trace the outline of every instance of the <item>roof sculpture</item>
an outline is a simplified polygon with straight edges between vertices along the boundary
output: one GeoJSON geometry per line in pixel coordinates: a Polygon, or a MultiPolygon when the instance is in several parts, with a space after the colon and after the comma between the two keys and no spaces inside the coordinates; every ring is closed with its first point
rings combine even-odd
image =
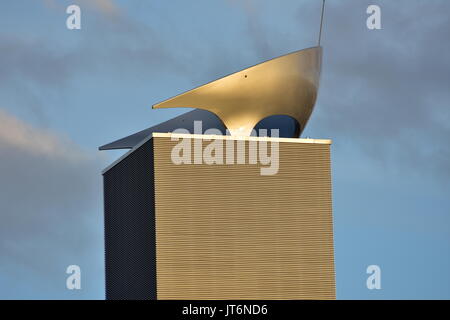
{"type": "Polygon", "coordinates": [[[152,127],[100,147],[101,150],[132,148],[154,132],[171,132],[176,129],[183,128],[192,133],[194,121],[202,121],[203,130],[215,127],[225,134],[225,129],[229,130],[232,135],[248,136],[253,129],[280,129],[280,137],[298,137],[305,127],[312,112],[317,96],[321,69],[322,47],[315,47],[307,49],[301,50],[264,62],[206,84],[154,105],[154,109],[165,108],[187,107],[198,109],[186,113],[152,127]]]}
{"type": "Polygon", "coordinates": [[[305,126],[312,112],[317,96],[321,67],[322,47],[315,47],[298,51],[265,62],[232,74],[199,87],[154,105],[154,109],[184,107],[197,108],[209,111],[218,116],[232,135],[249,136],[252,130],[258,122],[267,117],[275,115],[286,115],[295,119],[298,123],[297,137],[305,126]]]}
{"type": "Polygon", "coordinates": [[[182,128],[194,134],[194,121],[201,121],[203,130],[214,128],[219,130],[224,134],[229,134],[237,136],[248,136],[252,134],[252,130],[265,129],[279,129],[279,137],[299,137],[310,117],[314,107],[318,93],[322,61],[322,48],[320,44],[322,29],[325,0],[323,0],[318,45],[314,47],[293,52],[264,62],[245,69],[208,83],[166,100],[153,105],[153,109],[186,107],[196,109],[144,130],[102,146],[99,150],[122,149],[132,149],[150,136],[155,132],[171,132],[177,129],[182,128]]]}

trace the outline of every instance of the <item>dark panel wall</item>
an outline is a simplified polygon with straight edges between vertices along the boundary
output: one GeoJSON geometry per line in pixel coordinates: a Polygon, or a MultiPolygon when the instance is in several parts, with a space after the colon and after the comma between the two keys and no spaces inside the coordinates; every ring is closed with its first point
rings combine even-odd
{"type": "Polygon", "coordinates": [[[154,180],[153,149],[153,139],[150,139],[127,157],[104,173],[105,243],[106,299],[156,299],[156,270],[155,247],[154,180]]]}

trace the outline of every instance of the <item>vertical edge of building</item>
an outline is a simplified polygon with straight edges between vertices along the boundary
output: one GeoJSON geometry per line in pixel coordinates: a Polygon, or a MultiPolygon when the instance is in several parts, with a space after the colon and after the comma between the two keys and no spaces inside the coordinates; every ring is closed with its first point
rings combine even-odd
{"type": "Polygon", "coordinates": [[[155,226],[154,170],[153,139],[148,140],[134,149],[103,173],[104,186],[105,272],[106,299],[110,300],[133,299],[141,300],[146,299],[156,299],[156,259],[155,226]]]}

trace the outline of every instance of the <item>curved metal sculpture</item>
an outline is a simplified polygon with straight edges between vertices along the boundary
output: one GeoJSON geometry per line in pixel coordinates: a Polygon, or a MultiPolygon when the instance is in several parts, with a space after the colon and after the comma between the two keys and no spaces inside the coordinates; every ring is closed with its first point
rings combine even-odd
{"type": "Polygon", "coordinates": [[[288,115],[297,121],[297,138],[305,127],[314,107],[318,91],[321,68],[322,54],[322,46],[312,48],[301,50],[275,58],[211,82],[154,105],[153,108],[170,108],[185,107],[202,109],[212,112],[218,116],[229,131],[231,135],[246,136],[250,135],[252,130],[259,121],[267,117],[275,115],[288,115]]]}

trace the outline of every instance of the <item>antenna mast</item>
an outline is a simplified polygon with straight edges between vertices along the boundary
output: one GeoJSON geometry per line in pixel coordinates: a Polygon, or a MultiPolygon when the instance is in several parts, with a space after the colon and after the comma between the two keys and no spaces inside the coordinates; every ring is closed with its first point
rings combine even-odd
{"type": "Polygon", "coordinates": [[[322,31],[323,21],[324,14],[325,0],[323,0],[321,14],[320,27],[318,43],[318,46],[320,46],[321,40],[322,31]]]}

